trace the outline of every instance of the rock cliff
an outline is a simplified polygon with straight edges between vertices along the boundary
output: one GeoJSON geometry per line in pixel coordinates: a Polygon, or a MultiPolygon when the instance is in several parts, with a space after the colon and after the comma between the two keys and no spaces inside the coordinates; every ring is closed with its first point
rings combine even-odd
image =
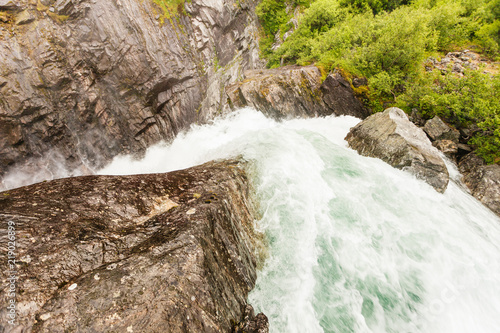
{"type": "Polygon", "coordinates": [[[98,167],[118,153],[138,153],[159,140],[171,138],[194,122],[204,122],[225,108],[224,85],[237,81],[246,69],[259,68],[256,18],[254,12],[256,0],[195,0],[189,1],[137,0],[97,1],[93,0],[0,0],[0,177],[10,168],[19,169],[24,163],[33,170],[45,167],[50,173],[59,164],[80,174],[88,172],[81,166],[98,167]]]}
{"type": "MultiPolygon", "coordinates": [[[[260,237],[252,231],[255,214],[242,162],[224,160],[166,174],[126,176],[85,176],[45,182],[0,193],[0,241],[2,258],[6,258],[8,223],[15,228],[17,272],[16,289],[17,326],[13,327],[5,321],[9,299],[7,293],[1,293],[0,332],[230,332],[241,319],[243,327],[252,327],[255,332],[267,332],[267,318],[261,314],[254,317],[246,302],[247,294],[254,287],[260,237]]],[[[11,273],[4,269],[0,273],[2,285],[6,286],[11,273]]]]}
{"type": "Polygon", "coordinates": [[[351,115],[363,119],[367,117],[370,113],[355,96],[352,88],[348,82],[338,73],[329,74],[323,82],[320,70],[314,66],[287,66],[282,68],[259,70],[251,70],[245,71],[243,80],[231,85],[226,89],[229,100],[229,105],[234,108],[251,106],[269,116],[277,119],[299,117],[308,117],[330,115],[351,115]]]}
{"type": "Polygon", "coordinates": [[[379,158],[397,168],[411,172],[418,178],[423,179],[441,193],[445,192],[449,179],[449,175],[446,166],[437,149],[433,147],[423,130],[411,123],[402,109],[390,108],[383,112],[372,115],[351,129],[346,138],[350,147],[358,151],[361,155],[379,158]]]}

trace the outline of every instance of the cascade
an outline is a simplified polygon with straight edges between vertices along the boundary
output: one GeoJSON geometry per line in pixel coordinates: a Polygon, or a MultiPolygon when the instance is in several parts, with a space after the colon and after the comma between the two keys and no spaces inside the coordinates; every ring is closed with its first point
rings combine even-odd
{"type": "MultiPolygon", "coordinates": [[[[210,125],[198,126],[176,138],[171,144],[160,144],[150,148],[143,159],[138,162],[127,156],[117,158],[99,174],[114,174],[163,172],[184,168],[214,159],[241,156],[252,163],[250,173],[263,216],[255,226],[265,233],[268,243],[268,256],[249,297],[250,303],[269,317],[271,332],[500,332],[500,219],[463,190],[460,185],[452,181],[444,194],[440,194],[424,182],[379,160],[361,156],[349,148],[343,138],[359,120],[351,117],[331,117],[274,122],[253,109],[243,109],[210,125]]],[[[457,171],[452,169],[450,173],[456,177],[457,171]]]]}
{"type": "Polygon", "coordinates": [[[440,195],[429,185],[377,159],[360,156],[346,144],[343,137],[359,120],[349,116],[290,120],[277,122],[250,108],[245,108],[207,125],[196,125],[170,143],[161,143],[149,148],[142,160],[135,160],[129,156],[119,156],[97,173],[114,175],[165,172],[186,168],[212,160],[240,156],[249,162],[249,175],[262,214],[254,226],[265,234],[268,246],[266,259],[259,273],[256,285],[248,297],[257,312],[264,312],[269,318],[271,332],[426,332],[500,332],[500,219],[460,187],[458,171],[448,162],[451,180],[445,193],[440,195]]]}

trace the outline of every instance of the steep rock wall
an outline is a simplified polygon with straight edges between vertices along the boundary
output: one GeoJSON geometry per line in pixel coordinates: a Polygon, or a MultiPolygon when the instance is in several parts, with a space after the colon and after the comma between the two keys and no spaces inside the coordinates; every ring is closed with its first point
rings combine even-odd
{"type": "Polygon", "coordinates": [[[254,10],[256,0],[192,0],[181,5],[173,12],[166,12],[152,0],[128,0],[106,1],[84,0],[18,0],[0,2],[0,177],[9,169],[19,169],[23,164],[32,169],[47,168],[51,173],[59,162],[63,168],[75,169],[81,167],[75,174],[87,173],[85,167],[94,168],[100,166],[118,153],[140,153],[148,146],[162,139],[169,139],[196,122],[205,122],[225,108],[224,86],[237,80],[245,70],[260,67],[256,42],[257,26],[254,10]]]}

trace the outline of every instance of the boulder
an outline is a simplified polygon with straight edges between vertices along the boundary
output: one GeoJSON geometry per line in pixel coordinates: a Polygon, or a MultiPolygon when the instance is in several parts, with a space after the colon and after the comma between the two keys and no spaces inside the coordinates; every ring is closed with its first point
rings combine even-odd
{"type": "MultiPolygon", "coordinates": [[[[247,316],[247,295],[255,283],[258,252],[261,247],[261,236],[253,231],[255,215],[243,163],[234,160],[208,163],[197,167],[165,174],[122,176],[85,176],[45,182],[0,193],[0,232],[6,236],[8,225],[13,226],[15,238],[15,274],[2,268],[0,275],[2,284],[7,287],[11,274],[15,275],[16,325],[12,326],[5,321],[11,296],[1,293],[0,332],[229,332],[247,316]]],[[[2,258],[7,258],[7,237],[1,237],[0,242],[2,258]]]]}
{"type": "Polygon", "coordinates": [[[438,140],[433,142],[432,145],[449,157],[453,157],[458,151],[458,144],[450,140],[442,139],[444,140],[438,140]]]}
{"type": "Polygon", "coordinates": [[[321,71],[315,66],[287,66],[281,68],[262,70],[252,70],[244,72],[244,79],[226,88],[230,106],[234,109],[249,106],[253,107],[274,118],[278,119],[298,117],[309,117],[331,115],[351,115],[363,119],[370,113],[355,96],[353,90],[347,81],[339,74],[330,74],[322,83],[321,71]]]}
{"type": "Polygon", "coordinates": [[[448,172],[444,162],[437,149],[433,147],[424,132],[408,120],[407,115],[400,109],[393,107],[367,118],[351,129],[346,138],[350,147],[358,151],[361,155],[379,158],[393,166],[399,169],[406,170],[428,183],[441,193],[445,192],[449,179],[448,172]]]}
{"type": "Polygon", "coordinates": [[[426,122],[423,129],[429,136],[433,141],[440,140],[449,140],[458,143],[460,138],[460,132],[457,130],[451,127],[445,123],[437,116],[434,117],[426,122]]]}
{"type": "Polygon", "coordinates": [[[483,159],[473,153],[469,153],[460,160],[459,165],[459,169],[463,176],[463,181],[470,190],[472,195],[495,213],[500,216],[500,165],[496,164],[486,165],[483,159]]]}

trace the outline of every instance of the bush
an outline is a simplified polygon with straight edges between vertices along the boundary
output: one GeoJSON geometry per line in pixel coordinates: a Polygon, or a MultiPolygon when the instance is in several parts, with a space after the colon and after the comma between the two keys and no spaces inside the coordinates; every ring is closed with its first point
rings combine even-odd
{"type": "Polygon", "coordinates": [[[476,153],[485,159],[488,164],[500,160],[500,98],[500,78],[484,74],[479,71],[468,70],[463,78],[451,73],[444,75],[437,71],[422,74],[409,85],[405,93],[397,98],[398,106],[408,111],[414,108],[420,110],[423,116],[428,119],[436,115],[441,117],[458,128],[465,128],[473,124],[477,125],[480,130],[473,136],[469,142],[476,147],[476,153]]]}
{"type": "Polygon", "coordinates": [[[287,22],[288,18],[286,11],[286,6],[285,1],[275,0],[262,0],[256,8],[256,13],[260,21],[266,36],[273,36],[279,29],[281,25],[287,22]]]}
{"type": "MultiPolygon", "coordinates": [[[[367,77],[368,86],[361,89],[368,105],[375,111],[380,111],[389,105],[397,104],[408,110],[415,106],[427,117],[438,114],[459,126],[475,123],[481,130],[470,142],[477,146],[477,152],[491,163],[499,154],[499,103],[498,78],[493,79],[477,72],[468,72],[464,79],[451,74],[443,76],[439,73],[423,73],[423,62],[430,55],[439,55],[475,42],[492,57],[498,56],[500,49],[500,0],[414,0],[410,3],[406,0],[316,0],[305,10],[294,33],[275,51],[269,50],[272,42],[266,41],[268,66],[275,67],[285,64],[295,64],[304,65],[314,63],[329,71],[339,68],[348,76],[367,77]]],[[[259,8],[274,11],[265,30],[274,33],[283,22],[278,11],[285,11],[283,2],[279,8],[270,6],[275,0],[263,0],[259,8]]],[[[262,12],[259,17],[268,17],[262,12]]]]}
{"type": "Polygon", "coordinates": [[[339,2],[342,7],[345,7],[356,13],[360,13],[366,11],[367,9],[372,10],[373,14],[377,14],[385,11],[389,12],[403,5],[409,4],[410,0],[340,0],[339,2]]]}

